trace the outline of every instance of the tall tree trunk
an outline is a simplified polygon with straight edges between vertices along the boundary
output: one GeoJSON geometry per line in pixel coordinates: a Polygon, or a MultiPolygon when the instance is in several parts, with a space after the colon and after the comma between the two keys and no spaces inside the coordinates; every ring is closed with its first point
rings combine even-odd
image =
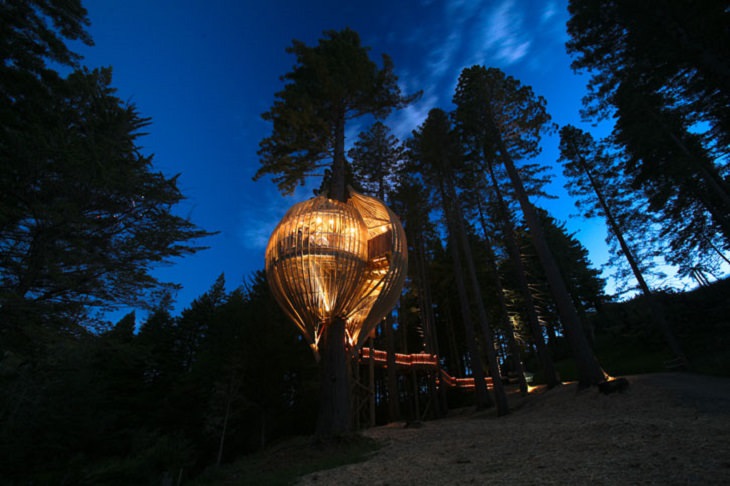
{"type": "Polygon", "coordinates": [[[537,351],[548,389],[561,385],[551,356],[547,346],[537,312],[535,302],[527,280],[526,271],[516,239],[511,217],[495,176],[493,167],[491,163],[487,163],[487,168],[497,200],[497,204],[508,253],[515,268],[515,272],[520,290],[524,300],[524,309],[537,351]]]}
{"type": "Polygon", "coordinates": [[[229,381],[226,394],[226,406],[220,439],[216,461],[216,467],[221,465],[224,448],[225,438],[227,434],[228,424],[231,411],[231,407],[235,393],[233,388],[237,389],[237,386],[234,386],[235,376],[235,371],[234,373],[229,381]]]}
{"type": "Polygon", "coordinates": [[[501,377],[500,370],[494,345],[494,336],[489,325],[480,285],[476,273],[476,267],[473,257],[470,244],[468,240],[462,211],[459,199],[451,180],[447,179],[446,183],[453,208],[453,215],[456,228],[458,241],[460,242],[466,268],[473,297],[477,310],[478,318],[484,341],[484,350],[488,361],[490,374],[492,378],[494,395],[497,406],[497,416],[509,414],[509,408],[501,377]]]}
{"type": "MultiPolygon", "coordinates": [[[[348,357],[346,349],[345,321],[339,315],[330,322],[325,324],[319,345],[321,357],[320,366],[320,405],[315,434],[318,440],[324,440],[343,435],[351,431],[351,394],[348,357]]],[[[344,140],[345,118],[343,108],[339,114],[335,129],[335,143],[332,170],[332,177],[329,198],[345,203],[345,161],[344,140]]]]}
{"type": "Polygon", "coordinates": [[[375,370],[374,361],[375,363],[374,354],[374,336],[370,335],[369,341],[370,357],[368,361],[369,381],[368,385],[369,415],[369,427],[374,427],[376,424],[376,412],[375,408],[376,404],[375,395],[375,370]]]}
{"type": "Polygon", "coordinates": [[[610,229],[616,238],[625,257],[636,279],[650,306],[654,322],[663,334],[668,345],[674,356],[687,365],[688,361],[665,316],[663,307],[649,287],[644,278],[632,251],[625,240],[619,224],[587,164],[583,157],[578,157],[578,161],[582,170],[586,175],[592,188],[605,215],[610,229]]]}
{"type": "Polygon", "coordinates": [[[495,130],[498,147],[501,156],[527,224],[530,230],[530,235],[543,268],[557,306],[561,321],[572,350],[573,355],[576,362],[580,387],[586,387],[604,382],[607,378],[605,374],[588,343],[582,327],[578,314],[553,255],[549,247],[536,211],[530,201],[519,174],[497,130],[495,130]]]}
{"type": "Polygon", "coordinates": [[[449,350],[453,359],[453,365],[450,372],[455,375],[463,376],[465,372],[461,355],[458,348],[455,330],[455,323],[452,314],[449,300],[448,297],[445,306],[445,308],[447,327],[446,326],[448,338],[449,350]]]}
{"type": "Polygon", "coordinates": [[[320,369],[320,404],[315,433],[316,439],[325,440],[345,435],[351,430],[350,383],[348,361],[348,354],[345,348],[345,321],[341,318],[335,318],[324,327],[320,343],[321,356],[320,369]]]}
{"type": "Polygon", "coordinates": [[[507,335],[508,345],[512,359],[514,371],[518,376],[521,394],[524,395],[527,393],[527,387],[521,353],[517,344],[515,337],[515,330],[509,318],[509,311],[503,285],[501,280],[496,262],[496,258],[488,231],[482,207],[481,200],[478,205],[479,216],[485,242],[485,248],[487,253],[488,267],[488,272],[495,286],[495,291],[501,311],[501,316],[502,326],[507,335]]]}
{"type": "MultiPolygon", "coordinates": [[[[433,355],[440,356],[438,338],[435,327],[435,317],[433,312],[433,308],[428,268],[426,263],[424,238],[420,236],[413,237],[413,246],[415,250],[414,260],[416,264],[416,274],[418,278],[419,286],[419,302],[421,310],[421,317],[425,333],[426,351],[433,355]]],[[[439,418],[443,416],[448,407],[445,399],[446,394],[439,395],[436,384],[437,379],[440,375],[440,363],[437,362],[436,371],[429,376],[430,381],[431,399],[434,406],[434,415],[439,418]],[[443,404],[441,398],[444,397],[443,404]]]]}
{"type": "Polygon", "coordinates": [[[487,391],[484,372],[480,355],[477,344],[470,304],[465,284],[465,278],[463,270],[459,240],[456,235],[457,231],[455,217],[448,201],[448,197],[442,180],[440,190],[447,222],[450,243],[451,242],[455,281],[457,288],[465,331],[465,337],[470,359],[470,363],[474,379],[476,406],[478,410],[490,407],[494,405],[487,391]]]}
{"type": "Polygon", "coordinates": [[[387,357],[387,365],[386,370],[389,422],[395,422],[400,420],[400,396],[398,387],[397,372],[397,368],[395,355],[396,349],[393,328],[393,323],[392,312],[386,318],[383,325],[386,339],[387,357]]]}

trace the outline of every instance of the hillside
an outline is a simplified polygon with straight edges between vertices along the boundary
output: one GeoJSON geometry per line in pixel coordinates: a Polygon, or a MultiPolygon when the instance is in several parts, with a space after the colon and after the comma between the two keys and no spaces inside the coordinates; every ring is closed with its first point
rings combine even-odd
{"type": "Polygon", "coordinates": [[[354,485],[535,484],[730,484],[730,379],[682,373],[663,373],[628,377],[632,385],[626,393],[603,395],[592,389],[577,393],[574,383],[553,390],[535,389],[526,399],[512,394],[513,414],[497,419],[492,411],[474,412],[470,409],[458,410],[447,419],[427,422],[420,427],[407,427],[397,424],[369,429],[364,435],[381,443],[382,447],[364,462],[310,474],[301,479],[300,484],[354,485]]]}

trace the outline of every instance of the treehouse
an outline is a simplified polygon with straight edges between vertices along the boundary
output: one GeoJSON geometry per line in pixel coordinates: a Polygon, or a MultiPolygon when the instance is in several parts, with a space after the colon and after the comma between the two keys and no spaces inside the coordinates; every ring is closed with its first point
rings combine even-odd
{"type": "Polygon", "coordinates": [[[378,199],[356,193],[350,189],[348,201],[344,203],[319,196],[292,206],[274,230],[267,246],[265,259],[267,279],[277,302],[297,326],[316,354],[323,329],[336,317],[345,320],[347,345],[354,351],[361,346],[371,331],[397,302],[405,278],[407,265],[407,250],[405,234],[397,216],[378,199]]]}

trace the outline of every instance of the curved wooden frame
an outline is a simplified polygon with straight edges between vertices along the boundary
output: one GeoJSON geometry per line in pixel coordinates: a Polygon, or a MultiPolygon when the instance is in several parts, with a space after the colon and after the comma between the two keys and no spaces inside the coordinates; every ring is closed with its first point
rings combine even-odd
{"type": "Polygon", "coordinates": [[[360,347],[370,332],[394,306],[400,294],[407,272],[407,249],[405,233],[396,215],[377,199],[359,194],[350,189],[350,197],[346,204],[319,196],[292,206],[274,230],[267,246],[265,260],[267,279],[275,299],[301,331],[304,337],[316,353],[322,329],[336,317],[345,319],[349,346],[355,349],[360,347]]]}

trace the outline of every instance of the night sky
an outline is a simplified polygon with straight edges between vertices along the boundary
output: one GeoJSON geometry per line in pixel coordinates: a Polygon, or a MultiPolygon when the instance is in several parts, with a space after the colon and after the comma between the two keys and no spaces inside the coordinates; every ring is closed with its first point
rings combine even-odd
{"type": "MultiPolygon", "coordinates": [[[[160,0],[86,1],[95,47],[75,46],[87,67],[112,66],[117,96],[136,105],[142,116],[153,118],[146,135],[139,140],[145,154],[154,154],[155,169],[169,175],[180,174],[179,185],[187,199],[176,211],[207,230],[221,233],[202,242],[211,248],[154,271],[157,277],[183,285],[177,296],[177,312],[209,288],[222,272],[230,290],[264,265],[264,248],[271,231],[290,205],[310,197],[315,181],[290,198],[282,196],[268,177],[253,183],[252,177],[259,166],[257,151],[259,141],[270,134],[270,125],[259,116],[269,109],[282,85],[279,78],[294,66],[294,56],[284,52],[294,38],[314,46],[325,30],[355,29],[378,63],[383,52],[391,56],[404,93],[423,90],[421,101],[394,114],[385,122],[401,140],[407,137],[424,119],[430,108],[452,109],[451,98],[461,69],[476,64],[498,67],[547,99],[548,110],[557,124],[572,123],[600,137],[607,133],[580,122],[579,112],[587,78],[573,74],[565,49],[567,12],[565,1],[499,0],[430,1],[426,0],[349,2],[345,0],[309,1],[160,0]]],[[[566,192],[557,159],[558,136],[544,139],[538,162],[552,166],[555,179],[549,190],[558,200],[535,200],[568,226],[589,251],[596,268],[606,261],[605,226],[600,222],[581,219],[566,192]]],[[[351,144],[366,125],[354,123],[348,127],[346,143],[351,144]]]]}

